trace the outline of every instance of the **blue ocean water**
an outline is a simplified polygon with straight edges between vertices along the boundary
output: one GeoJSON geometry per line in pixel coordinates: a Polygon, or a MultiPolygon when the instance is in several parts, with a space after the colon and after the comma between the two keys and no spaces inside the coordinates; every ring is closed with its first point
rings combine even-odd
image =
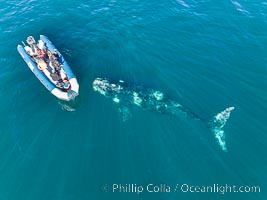
{"type": "Polygon", "coordinates": [[[108,0],[100,1],[90,1],[8,0],[0,3],[0,34],[0,113],[0,200],[12,200],[19,199],[36,200],[133,199],[245,199],[253,200],[266,199],[267,175],[266,141],[267,97],[267,1],[261,0],[250,1],[242,0],[212,1],[207,0],[129,1],[108,0]],[[92,90],[92,82],[97,76],[116,80],[121,80],[160,90],[204,119],[208,124],[214,115],[230,106],[236,107],[225,127],[225,136],[228,152],[221,151],[213,134],[205,124],[182,117],[175,117],[133,108],[132,114],[126,122],[122,120],[118,111],[119,107],[92,90]],[[16,50],[16,46],[29,35],[36,37],[41,34],[46,35],[62,53],[76,75],[80,85],[80,97],[73,102],[68,103],[58,100],[47,91],[34,76],[16,50]],[[145,187],[149,183],[154,184],[180,185],[185,184],[198,186],[217,185],[261,186],[260,193],[226,193],[160,192],[156,193],[112,192],[112,184],[135,184],[145,187]]]}

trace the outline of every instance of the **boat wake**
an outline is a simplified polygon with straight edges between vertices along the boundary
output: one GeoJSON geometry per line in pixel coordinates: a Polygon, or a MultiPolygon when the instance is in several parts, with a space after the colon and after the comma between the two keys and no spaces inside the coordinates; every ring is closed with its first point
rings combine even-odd
{"type": "Polygon", "coordinates": [[[231,2],[236,8],[236,10],[242,13],[246,14],[250,14],[249,11],[245,10],[242,5],[238,2],[234,0],[231,0],[231,2]]]}
{"type": "Polygon", "coordinates": [[[187,8],[191,7],[184,1],[182,0],[176,0],[178,4],[179,4],[187,8]]]}
{"type": "Polygon", "coordinates": [[[212,133],[213,133],[218,143],[223,151],[227,152],[225,137],[225,134],[223,129],[226,124],[227,120],[230,118],[231,112],[236,108],[232,107],[228,107],[223,111],[219,113],[212,119],[211,126],[212,133]]]}

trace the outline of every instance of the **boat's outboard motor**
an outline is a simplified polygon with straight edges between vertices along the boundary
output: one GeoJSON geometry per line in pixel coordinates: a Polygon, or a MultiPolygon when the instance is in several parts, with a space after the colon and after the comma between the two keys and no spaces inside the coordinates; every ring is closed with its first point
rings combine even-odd
{"type": "Polygon", "coordinates": [[[26,40],[29,45],[31,45],[37,42],[35,40],[33,37],[34,36],[30,36],[26,38],[28,39],[26,40]]]}
{"type": "Polygon", "coordinates": [[[27,41],[27,42],[30,46],[34,54],[37,54],[38,47],[35,40],[32,36],[29,36],[26,41],[27,41]]]}

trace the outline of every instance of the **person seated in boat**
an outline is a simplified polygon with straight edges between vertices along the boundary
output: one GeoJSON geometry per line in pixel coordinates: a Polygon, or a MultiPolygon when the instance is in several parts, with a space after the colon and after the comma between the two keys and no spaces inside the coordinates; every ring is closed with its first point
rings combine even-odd
{"type": "Polygon", "coordinates": [[[69,90],[71,85],[70,84],[70,83],[67,77],[64,79],[63,78],[63,83],[64,83],[63,87],[65,90],[69,90]]]}
{"type": "Polygon", "coordinates": [[[50,63],[49,63],[55,70],[56,71],[60,71],[61,67],[61,64],[60,63],[54,55],[54,53],[51,53],[49,50],[48,55],[48,57],[50,61],[50,63]]]}
{"type": "Polygon", "coordinates": [[[50,77],[51,77],[53,81],[57,81],[61,82],[62,80],[61,76],[57,73],[56,72],[52,72],[51,74],[50,72],[50,77]]]}
{"type": "Polygon", "coordinates": [[[44,59],[45,59],[46,56],[45,55],[44,51],[40,49],[38,49],[37,52],[39,58],[44,59]]]}
{"type": "Polygon", "coordinates": [[[57,60],[60,56],[59,53],[56,51],[52,53],[55,57],[57,60]]]}
{"type": "Polygon", "coordinates": [[[42,61],[38,62],[37,67],[38,65],[38,69],[41,71],[45,71],[43,70],[47,69],[47,65],[45,61],[44,60],[40,60],[42,61]]]}
{"type": "Polygon", "coordinates": [[[56,73],[54,74],[50,77],[54,80],[52,81],[57,81],[56,84],[56,86],[60,88],[65,90],[69,90],[71,86],[69,80],[66,78],[62,79],[62,77],[61,77],[57,74],[56,73]]]}

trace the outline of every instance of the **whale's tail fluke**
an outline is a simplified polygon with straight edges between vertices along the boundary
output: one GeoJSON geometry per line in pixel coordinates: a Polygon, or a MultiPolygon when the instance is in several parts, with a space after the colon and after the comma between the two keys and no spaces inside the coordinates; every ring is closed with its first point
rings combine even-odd
{"type": "Polygon", "coordinates": [[[231,113],[235,108],[236,107],[228,107],[223,111],[214,116],[211,122],[211,128],[212,132],[214,135],[218,143],[223,151],[227,152],[227,150],[225,138],[225,134],[223,129],[226,124],[226,123],[230,117],[231,113]]]}

